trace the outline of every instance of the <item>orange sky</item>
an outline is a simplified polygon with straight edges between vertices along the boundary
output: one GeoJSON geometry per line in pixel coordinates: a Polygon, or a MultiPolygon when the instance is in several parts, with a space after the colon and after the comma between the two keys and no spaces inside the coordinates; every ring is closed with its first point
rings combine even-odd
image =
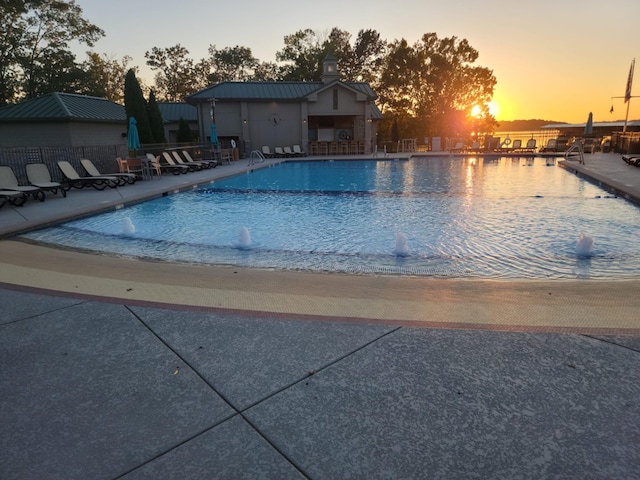
{"type": "MultiPolygon", "coordinates": [[[[275,52],[283,48],[283,37],[305,28],[327,32],[334,27],[347,31],[355,37],[360,29],[376,29],[387,41],[404,38],[410,43],[416,42],[424,33],[435,32],[440,37],[466,38],[480,55],[476,64],[491,69],[498,80],[494,98],[499,110],[498,120],[529,119],[535,118],[576,123],[585,122],[589,112],[593,112],[595,122],[625,119],[626,106],[621,99],[613,100],[614,114],[609,113],[613,96],[623,96],[631,61],[635,57],[640,60],[640,43],[639,36],[640,0],[554,0],[540,0],[525,3],[500,0],[449,0],[436,4],[422,0],[397,0],[391,4],[386,2],[327,0],[306,6],[294,0],[246,0],[240,5],[236,2],[203,2],[196,0],[184,0],[177,5],[174,0],[157,0],[152,4],[133,0],[76,0],[87,19],[105,30],[106,36],[97,43],[93,50],[120,58],[130,54],[146,82],[152,83],[153,74],[145,65],[144,53],[155,47],[166,48],[178,43],[187,48],[194,61],[206,57],[208,45],[213,44],[219,48],[245,46],[261,61],[275,61],[275,52]],[[183,19],[176,22],[176,8],[185,13],[183,19]]],[[[640,119],[640,98],[631,100],[629,119],[640,119]]],[[[640,96],[640,78],[636,78],[633,93],[640,96]]]]}

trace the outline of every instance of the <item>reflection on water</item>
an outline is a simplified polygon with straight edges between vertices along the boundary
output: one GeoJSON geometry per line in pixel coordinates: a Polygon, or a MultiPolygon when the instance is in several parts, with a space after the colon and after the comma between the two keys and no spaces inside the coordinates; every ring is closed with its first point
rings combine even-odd
{"type": "Polygon", "coordinates": [[[428,157],[405,161],[391,160],[371,161],[291,162],[226,179],[200,189],[166,197],[25,235],[34,240],[130,255],[146,255],[165,259],[218,264],[352,272],[497,278],[563,278],[584,277],[615,278],[637,276],[640,269],[640,254],[635,246],[640,234],[640,209],[557,167],[548,167],[545,159],[428,157]]]}

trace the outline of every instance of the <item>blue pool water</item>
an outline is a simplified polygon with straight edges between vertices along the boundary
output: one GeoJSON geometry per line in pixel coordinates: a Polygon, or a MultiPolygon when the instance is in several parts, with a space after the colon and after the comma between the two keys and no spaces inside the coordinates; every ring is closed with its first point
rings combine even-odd
{"type": "Polygon", "coordinates": [[[33,240],[83,249],[178,261],[256,267],[387,274],[495,278],[636,278],[640,272],[640,256],[637,244],[640,234],[640,209],[555,165],[547,159],[504,158],[486,159],[442,157],[426,157],[409,160],[289,162],[226,179],[200,188],[23,235],[33,240]]]}

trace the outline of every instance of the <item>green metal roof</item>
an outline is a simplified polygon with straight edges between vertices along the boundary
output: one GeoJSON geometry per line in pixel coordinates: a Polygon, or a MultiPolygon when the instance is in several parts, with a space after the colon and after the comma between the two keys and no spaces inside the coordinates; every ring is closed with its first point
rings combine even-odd
{"type": "MultiPolygon", "coordinates": [[[[262,100],[267,101],[271,100],[290,101],[300,100],[316,91],[320,90],[328,85],[321,82],[222,82],[195,93],[186,98],[188,103],[195,104],[213,98],[217,100],[262,100]]],[[[371,99],[375,99],[376,95],[368,83],[358,82],[338,82],[348,87],[362,93],[371,99]]]]}
{"type": "Polygon", "coordinates": [[[164,123],[174,123],[179,122],[180,118],[182,118],[187,121],[196,121],[198,120],[196,107],[186,103],[164,102],[158,102],[158,106],[160,110],[164,123]]]}
{"type": "Polygon", "coordinates": [[[34,99],[29,99],[14,105],[9,105],[0,109],[0,122],[45,121],[72,121],[89,122],[126,123],[126,115],[124,106],[101,98],[74,94],[56,93],[50,93],[34,99]]]}

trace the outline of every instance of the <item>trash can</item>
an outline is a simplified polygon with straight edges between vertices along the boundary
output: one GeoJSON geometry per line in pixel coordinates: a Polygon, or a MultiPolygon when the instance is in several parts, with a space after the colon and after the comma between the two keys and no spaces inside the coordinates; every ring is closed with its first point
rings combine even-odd
{"type": "Polygon", "coordinates": [[[432,138],[431,151],[438,151],[438,152],[442,150],[441,147],[441,137],[434,137],[432,138]]]}

